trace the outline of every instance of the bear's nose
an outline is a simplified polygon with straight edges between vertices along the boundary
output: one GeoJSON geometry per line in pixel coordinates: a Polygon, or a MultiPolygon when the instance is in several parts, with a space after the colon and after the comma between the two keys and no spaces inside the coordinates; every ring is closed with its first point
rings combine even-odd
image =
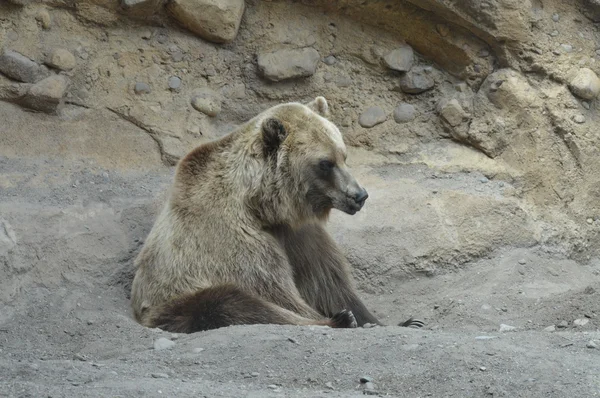
{"type": "Polygon", "coordinates": [[[362,187],[354,197],[354,201],[358,204],[362,206],[368,197],[368,195],[367,191],[363,188],[362,187]]]}

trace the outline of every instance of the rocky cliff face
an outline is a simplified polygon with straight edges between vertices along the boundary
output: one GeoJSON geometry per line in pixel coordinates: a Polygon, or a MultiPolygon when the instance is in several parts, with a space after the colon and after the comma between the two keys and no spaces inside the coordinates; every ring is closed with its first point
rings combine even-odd
{"type": "MultiPolygon", "coordinates": [[[[100,173],[151,170],[163,175],[187,151],[199,143],[217,138],[266,107],[285,101],[307,101],[317,95],[325,95],[331,103],[333,119],[343,129],[357,172],[374,193],[366,210],[356,217],[335,216],[332,228],[348,250],[367,287],[379,278],[404,277],[417,272],[441,272],[505,247],[539,245],[585,262],[599,253],[600,207],[600,78],[600,38],[598,30],[598,4],[590,0],[573,3],[534,0],[472,1],[434,0],[329,1],[157,0],[43,0],[14,0],[0,5],[0,108],[3,118],[0,153],[5,159],[61,159],[94,163],[100,173]]],[[[9,191],[21,183],[8,173],[0,183],[9,191]]]]}

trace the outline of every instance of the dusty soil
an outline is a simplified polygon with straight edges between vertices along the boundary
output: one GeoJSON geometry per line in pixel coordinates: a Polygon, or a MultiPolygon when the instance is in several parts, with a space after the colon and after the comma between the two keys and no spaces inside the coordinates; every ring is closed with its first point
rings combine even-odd
{"type": "Polygon", "coordinates": [[[170,169],[113,175],[112,171],[80,162],[2,160],[2,168],[8,174],[21,176],[27,181],[1,192],[0,211],[18,239],[12,265],[32,268],[18,270],[30,278],[29,282],[14,277],[13,293],[20,299],[3,308],[0,326],[0,390],[3,397],[179,396],[233,397],[320,396],[345,397],[362,395],[365,388],[359,378],[371,377],[374,389],[367,392],[384,396],[488,396],[533,397],[596,396],[600,394],[600,349],[586,347],[592,342],[600,346],[598,323],[600,312],[600,262],[584,266],[542,247],[503,249],[448,273],[391,280],[379,294],[364,294],[367,303],[388,326],[350,330],[310,327],[242,326],[178,337],[139,326],[131,317],[128,298],[129,266],[152,222],[156,195],[170,182],[170,169]],[[423,331],[393,326],[411,314],[427,322],[423,331]],[[161,336],[175,341],[174,348],[156,351],[152,344],[161,336]],[[550,332],[542,329],[564,322],[569,326],[550,332]],[[515,326],[515,331],[499,332],[500,324],[515,326]],[[588,323],[580,327],[572,325],[575,319],[588,319],[588,323]]]}

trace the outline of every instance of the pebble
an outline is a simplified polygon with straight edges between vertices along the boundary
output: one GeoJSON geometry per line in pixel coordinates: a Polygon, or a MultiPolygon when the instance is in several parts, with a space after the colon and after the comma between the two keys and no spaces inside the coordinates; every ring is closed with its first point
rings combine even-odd
{"type": "Polygon", "coordinates": [[[134,88],[134,92],[137,94],[147,94],[151,92],[151,89],[149,85],[143,82],[136,82],[134,88]]]}
{"type": "Polygon", "coordinates": [[[559,328],[567,328],[568,326],[568,322],[566,321],[562,321],[556,325],[558,329],[559,328]]]}
{"type": "Polygon", "coordinates": [[[274,390],[278,388],[278,386],[273,384],[271,384],[267,386],[269,389],[274,389],[274,390]]]}
{"type": "Polygon", "coordinates": [[[157,351],[169,349],[172,349],[175,345],[176,343],[171,340],[170,340],[166,338],[162,337],[155,340],[154,345],[154,349],[157,351]]]}
{"type": "Polygon", "coordinates": [[[51,26],[51,18],[49,12],[46,10],[41,10],[36,14],[35,18],[41,25],[43,29],[49,29],[51,26]]]}
{"type": "Polygon", "coordinates": [[[555,22],[559,22],[560,18],[559,14],[555,13],[552,16],[552,20],[555,22]]]}
{"type": "Polygon", "coordinates": [[[209,116],[216,116],[221,110],[221,101],[216,93],[208,88],[204,88],[195,91],[193,96],[191,100],[191,104],[194,109],[205,114],[209,116]]]}
{"type": "Polygon", "coordinates": [[[333,382],[329,382],[325,383],[325,386],[329,389],[333,390],[335,389],[332,383],[333,382]]]}
{"type": "Polygon", "coordinates": [[[416,116],[416,110],[414,106],[410,104],[406,103],[401,103],[395,108],[393,113],[393,117],[396,123],[405,123],[413,120],[416,116]]]}
{"type": "Polygon", "coordinates": [[[401,72],[408,72],[412,67],[414,60],[414,56],[412,47],[405,45],[391,51],[384,57],[384,61],[387,67],[393,70],[401,72]]]}
{"type": "Polygon", "coordinates": [[[486,183],[490,182],[488,181],[490,180],[486,177],[484,177],[480,179],[480,182],[485,184],[486,183]]]}
{"type": "Polygon", "coordinates": [[[161,378],[166,379],[170,376],[164,373],[153,373],[151,374],[152,378],[161,378]]]}
{"type": "Polygon", "coordinates": [[[590,103],[586,101],[582,101],[582,103],[581,103],[583,107],[587,110],[591,109],[590,108],[590,103]]]}
{"type": "Polygon", "coordinates": [[[504,324],[500,324],[499,332],[507,332],[516,330],[516,327],[510,325],[504,324]]]}
{"type": "Polygon", "coordinates": [[[482,366],[479,368],[481,371],[485,371],[488,369],[486,367],[482,366]]]}
{"type": "Polygon", "coordinates": [[[73,69],[76,65],[76,61],[74,55],[66,49],[59,48],[52,51],[46,63],[55,68],[60,70],[67,71],[73,69]]]}
{"type": "Polygon", "coordinates": [[[406,93],[414,94],[418,94],[426,91],[432,89],[435,85],[434,80],[422,70],[418,71],[412,70],[405,74],[400,78],[400,82],[399,86],[401,90],[406,93]]]}
{"type": "Polygon", "coordinates": [[[374,106],[367,109],[360,115],[359,119],[359,123],[362,127],[366,128],[370,128],[385,121],[387,117],[383,109],[377,106],[374,106]]]}
{"type": "Polygon", "coordinates": [[[300,78],[312,76],[316,71],[320,56],[318,52],[313,48],[304,48],[300,49],[285,49],[259,54],[257,59],[258,63],[258,69],[262,76],[268,80],[276,82],[284,80],[300,78]]]}
{"type": "Polygon", "coordinates": [[[325,64],[330,66],[335,64],[336,62],[337,64],[337,59],[335,56],[331,55],[330,55],[326,57],[325,57],[323,61],[325,64]]]}
{"type": "Polygon", "coordinates": [[[550,332],[554,332],[556,329],[557,328],[553,325],[552,325],[550,326],[549,326],[543,329],[543,331],[550,332]]]}
{"type": "Polygon", "coordinates": [[[176,91],[180,89],[181,85],[181,80],[179,77],[175,76],[171,76],[168,80],[168,85],[170,90],[176,91]]]}
{"type": "Polygon", "coordinates": [[[587,218],[586,221],[588,224],[592,224],[593,223],[593,219],[591,218],[587,218]]]}
{"type": "Polygon", "coordinates": [[[519,264],[524,265],[528,262],[524,259],[520,259],[518,262],[519,264]]]}
{"type": "Polygon", "coordinates": [[[49,75],[49,72],[47,68],[38,64],[25,56],[15,51],[9,50],[5,50],[0,57],[0,72],[13,79],[21,82],[30,83],[34,83],[41,80],[49,75]]]}
{"type": "Polygon", "coordinates": [[[550,34],[551,37],[555,37],[559,35],[559,34],[558,30],[553,30],[550,34]]]}
{"type": "Polygon", "coordinates": [[[571,45],[567,44],[561,44],[560,46],[563,51],[567,53],[569,53],[573,51],[573,47],[571,45]]]}
{"type": "Polygon", "coordinates": [[[569,82],[569,88],[573,94],[583,99],[592,100],[600,93],[600,79],[590,68],[581,68],[569,82]]]}
{"type": "Polygon", "coordinates": [[[480,336],[476,336],[475,339],[478,340],[488,340],[497,338],[499,336],[489,336],[484,335],[480,336]]]}
{"type": "Polygon", "coordinates": [[[204,351],[204,348],[201,348],[197,347],[193,349],[193,353],[199,353],[204,351]]]}
{"type": "Polygon", "coordinates": [[[576,319],[573,321],[573,325],[579,327],[584,326],[589,323],[589,319],[585,318],[580,318],[582,319],[576,319]]]}
{"type": "Polygon", "coordinates": [[[368,376],[362,376],[361,378],[360,376],[360,380],[359,378],[360,383],[367,383],[372,382],[372,378],[368,376]]]}
{"type": "Polygon", "coordinates": [[[573,116],[573,121],[576,123],[581,124],[585,123],[586,120],[584,116],[580,114],[573,116]]]}
{"type": "Polygon", "coordinates": [[[453,98],[449,100],[443,100],[438,104],[437,109],[442,119],[453,127],[459,126],[464,121],[468,120],[468,116],[460,104],[457,99],[453,98]]]}
{"type": "Polygon", "coordinates": [[[253,377],[258,377],[260,374],[257,372],[252,372],[249,374],[253,377]]]}
{"type": "Polygon", "coordinates": [[[597,346],[595,342],[593,341],[589,341],[586,345],[587,348],[593,349],[597,348],[597,346]]]}

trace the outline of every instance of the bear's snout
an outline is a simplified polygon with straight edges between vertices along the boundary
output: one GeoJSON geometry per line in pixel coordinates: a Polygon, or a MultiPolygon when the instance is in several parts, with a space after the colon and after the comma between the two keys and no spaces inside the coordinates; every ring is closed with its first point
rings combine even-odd
{"type": "Polygon", "coordinates": [[[360,188],[358,192],[354,195],[353,199],[358,206],[360,211],[363,206],[365,202],[368,197],[368,193],[364,188],[360,188]]]}

